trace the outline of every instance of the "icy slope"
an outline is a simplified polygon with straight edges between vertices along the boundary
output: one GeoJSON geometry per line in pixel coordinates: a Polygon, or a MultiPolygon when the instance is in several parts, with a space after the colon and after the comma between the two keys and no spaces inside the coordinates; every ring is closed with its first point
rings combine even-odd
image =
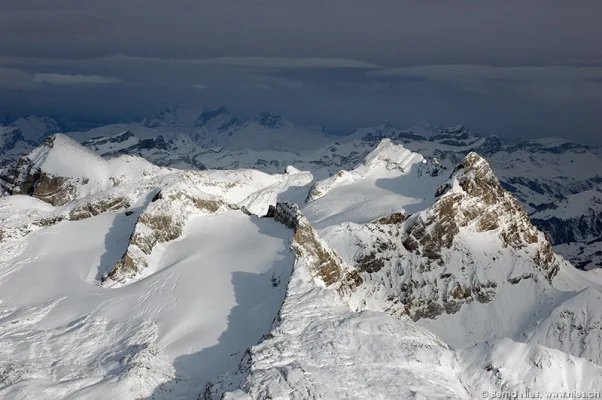
{"type": "Polygon", "coordinates": [[[541,346],[518,343],[507,338],[495,343],[485,343],[458,351],[458,361],[463,366],[460,376],[464,385],[473,389],[471,399],[485,398],[484,393],[489,397],[498,396],[519,396],[525,398],[594,398],[599,395],[602,384],[602,367],[595,365],[586,359],[573,357],[562,352],[541,346]]]}
{"type": "Polygon", "coordinates": [[[302,210],[318,229],[345,221],[358,222],[368,222],[385,214],[396,212],[412,212],[423,209],[432,202],[432,193],[446,179],[439,173],[443,171],[434,160],[426,160],[419,154],[411,152],[400,145],[396,145],[387,139],[383,139],[377,148],[367,155],[363,162],[351,171],[342,170],[333,176],[314,184],[307,198],[308,203],[302,210]]]}
{"type": "Polygon", "coordinates": [[[226,394],[224,398],[269,398],[296,399],[319,398],[329,399],[346,398],[383,398],[416,394],[430,398],[468,398],[467,394],[454,376],[452,356],[446,345],[435,336],[408,320],[398,320],[381,313],[353,313],[339,293],[353,287],[353,281],[343,274],[347,267],[338,257],[318,236],[295,206],[279,205],[275,218],[296,230],[293,247],[297,256],[292,276],[288,285],[286,299],[279,313],[278,325],[262,343],[251,348],[237,371],[225,375],[208,385],[204,393],[205,399],[218,399],[226,392],[241,387],[236,393],[226,394]],[[351,284],[347,289],[339,284],[339,278],[351,284]]]}
{"type": "Polygon", "coordinates": [[[403,147],[395,145],[388,139],[383,139],[379,145],[368,155],[360,165],[350,172],[343,170],[333,176],[315,184],[307,199],[308,202],[318,199],[334,188],[354,183],[372,173],[378,173],[387,170],[398,170],[403,173],[414,164],[423,160],[422,156],[405,149],[403,147]]]}
{"type": "Polygon", "coordinates": [[[26,157],[30,171],[38,171],[75,187],[74,195],[56,207],[33,196],[18,195],[0,198],[0,331],[7,331],[0,340],[5,355],[0,365],[6,379],[0,385],[0,395],[24,398],[135,398],[153,395],[157,398],[195,398],[206,381],[235,366],[248,346],[255,343],[268,331],[281,303],[292,262],[287,243],[293,232],[271,220],[248,215],[247,207],[263,216],[277,199],[304,198],[313,175],[291,168],[279,176],[256,171],[181,171],[158,168],[137,157],[101,158],[67,138],[58,135],[26,157]],[[135,261],[137,270],[125,273],[118,267],[128,258],[135,261]],[[48,360],[66,349],[71,355],[55,362],[48,360]],[[18,346],[22,337],[27,337],[28,346],[18,346]],[[44,349],[36,349],[37,343],[45,343],[44,349]],[[68,162],[81,167],[68,169],[68,162]],[[89,182],[97,183],[86,193],[89,182]],[[131,161],[133,169],[121,163],[131,161]]]}

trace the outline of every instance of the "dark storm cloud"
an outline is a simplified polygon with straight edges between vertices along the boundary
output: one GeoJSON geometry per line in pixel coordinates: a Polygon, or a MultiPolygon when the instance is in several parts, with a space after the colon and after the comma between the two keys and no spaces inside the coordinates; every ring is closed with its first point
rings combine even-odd
{"type": "Polygon", "coordinates": [[[22,55],[97,56],[119,53],[135,55],[184,58],[230,56],[326,57],[360,59],[373,62],[431,64],[436,62],[489,64],[495,61],[504,63],[561,62],[600,62],[602,44],[599,23],[602,18],[602,11],[598,1],[571,2],[554,0],[530,1],[513,0],[494,2],[470,1],[439,2],[338,0],[277,1],[217,0],[174,0],[169,2],[160,0],[51,0],[4,0],[0,6],[0,42],[5,52],[22,55]]]}
{"type": "Polygon", "coordinates": [[[69,112],[103,116],[118,112],[122,116],[147,113],[170,103],[227,104],[249,114],[266,107],[305,122],[324,122],[341,126],[391,121],[406,125],[424,119],[440,124],[465,123],[488,132],[517,136],[562,135],[598,143],[602,119],[598,110],[602,107],[602,6],[599,1],[472,1],[434,2],[335,0],[298,2],[275,0],[252,1],[66,0],[3,0],[0,4],[0,107],[12,113],[69,112]]]}

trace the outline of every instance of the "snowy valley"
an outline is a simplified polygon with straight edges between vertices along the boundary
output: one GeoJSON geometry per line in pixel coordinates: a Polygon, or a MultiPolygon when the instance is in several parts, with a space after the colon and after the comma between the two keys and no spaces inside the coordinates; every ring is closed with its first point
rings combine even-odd
{"type": "Polygon", "coordinates": [[[348,136],[329,135],[323,127],[299,126],[268,112],[246,121],[222,107],[193,114],[173,107],[139,123],[107,125],[83,132],[58,133],[62,125],[46,118],[28,118],[0,128],[0,349],[0,398],[42,399],[477,399],[492,391],[594,392],[602,390],[602,162],[597,150],[557,138],[514,143],[477,135],[462,126],[447,128],[419,126],[403,131],[390,125],[359,129],[348,136]]]}

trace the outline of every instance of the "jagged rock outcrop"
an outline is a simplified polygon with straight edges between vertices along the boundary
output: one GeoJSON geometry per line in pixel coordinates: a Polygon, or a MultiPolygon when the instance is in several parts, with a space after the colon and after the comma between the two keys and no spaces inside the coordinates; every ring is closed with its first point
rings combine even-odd
{"type": "Polygon", "coordinates": [[[115,197],[108,197],[95,200],[76,206],[69,211],[69,220],[74,221],[85,219],[107,212],[116,211],[123,208],[128,208],[131,204],[128,198],[119,196],[115,197]]]}
{"type": "MultiPolygon", "coordinates": [[[[3,179],[5,183],[5,190],[11,194],[19,194],[30,195],[53,205],[58,206],[66,204],[75,198],[76,191],[75,184],[65,177],[59,176],[54,176],[41,170],[39,165],[37,165],[34,157],[38,154],[31,153],[22,157],[3,179]]],[[[41,148],[48,151],[54,147],[55,136],[50,136],[43,144],[41,148]]]]}
{"type": "Polygon", "coordinates": [[[149,258],[156,245],[174,240],[182,235],[185,223],[192,215],[201,215],[212,214],[236,207],[187,185],[182,183],[176,183],[171,186],[157,191],[150,202],[139,216],[130,238],[128,247],[121,259],[107,274],[102,277],[102,282],[123,283],[144,273],[150,262],[149,258]]]}
{"type": "Polygon", "coordinates": [[[558,264],[550,254],[550,243],[531,223],[527,214],[515,198],[503,189],[487,162],[475,153],[471,153],[456,169],[444,190],[438,192],[440,198],[431,209],[416,219],[410,228],[408,237],[403,243],[404,247],[415,254],[425,256],[428,260],[442,262],[441,253],[442,248],[450,249],[460,229],[470,226],[477,232],[495,231],[505,247],[509,246],[515,249],[520,249],[533,244],[539,244],[535,258],[538,266],[550,281],[558,271],[558,264]]]}
{"type": "Polygon", "coordinates": [[[337,253],[330,248],[321,238],[302,213],[297,205],[293,203],[282,202],[277,204],[272,210],[274,220],[283,224],[295,231],[293,242],[291,247],[295,252],[297,259],[303,259],[309,265],[309,269],[315,277],[319,279],[325,286],[329,287],[335,285],[342,292],[353,291],[362,281],[357,271],[350,269],[337,253]]]}

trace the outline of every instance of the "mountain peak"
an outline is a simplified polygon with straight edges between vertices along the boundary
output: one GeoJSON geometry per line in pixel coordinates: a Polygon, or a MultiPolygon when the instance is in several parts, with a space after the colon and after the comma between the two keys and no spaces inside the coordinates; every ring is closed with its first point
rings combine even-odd
{"type": "Polygon", "coordinates": [[[219,116],[219,115],[230,114],[226,107],[222,105],[218,108],[214,109],[210,109],[203,111],[199,117],[195,120],[195,126],[201,127],[211,120],[219,116]]]}
{"type": "Polygon", "coordinates": [[[478,140],[479,136],[470,131],[468,128],[463,125],[458,125],[446,128],[434,134],[431,139],[440,143],[445,144],[456,146],[461,145],[461,146],[468,145],[472,144],[478,140]]]}
{"type": "Polygon", "coordinates": [[[431,208],[419,215],[410,230],[410,235],[403,244],[406,248],[420,252],[420,247],[428,259],[441,262],[442,249],[451,248],[455,238],[461,231],[479,233],[494,233],[501,241],[503,247],[509,247],[517,250],[526,249],[531,255],[536,266],[543,271],[549,282],[557,274],[559,266],[548,239],[532,225],[526,212],[515,197],[503,188],[487,161],[475,152],[470,152],[454,170],[448,182],[439,188],[436,193],[437,201],[431,208]]]}
{"type": "Polygon", "coordinates": [[[465,191],[468,195],[482,197],[487,204],[491,204],[504,194],[504,190],[487,161],[475,152],[470,152],[461,163],[456,166],[449,181],[441,188],[437,191],[437,197],[443,195],[446,191],[455,187],[465,191]]]}
{"type": "Polygon", "coordinates": [[[179,108],[176,105],[167,107],[163,110],[149,118],[145,118],[142,122],[142,126],[149,128],[154,128],[168,126],[177,126],[181,121],[179,116],[177,112],[179,108]]]}
{"type": "Polygon", "coordinates": [[[388,169],[398,169],[402,171],[406,170],[406,168],[423,159],[421,155],[413,152],[407,149],[401,144],[395,144],[390,138],[384,138],[373,151],[366,156],[363,163],[367,168],[372,169],[378,166],[384,165],[388,169]]]}
{"type": "Polygon", "coordinates": [[[211,131],[222,132],[230,130],[243,125],[243,121],[233,114],[224,106],[220,106],[219,108],[205,110],[194,122],[193,126],[197,128],[204,128],[211,131]]]}
{"type": "Polygon", "coordinates": [[[269,128],[278,128],[282,127],[283,123],[285,122],[284,118],[280,115],[266,111],[259,114],[255,119],[255,121],[264,127],[269,128]]]}
{"type": "Polygon", "coordinates": [[[49,135],[63,131],[64,127],[58,122],[50,117],[30,115],[30,116],[17,119],[10,124],[12,126],[18,127],[26,140],[32,141],[38,143],[43,140],[49,135]]]}
{"type": "Polygon", "coordinates": [[[126,182],[139,180],[141,176],[150,176],[158,172],[159,168],[139,157],[127,156],[105,159],[64,134],[55,134],[50,136],[39,146],[19,159],[15,166],[8,171],[6,175],[1,177],[0,181],[6,182],[5,191],[14,194],[27,194],[56,206],[62,206],[78,198],[104,191],[117,184],[126,182]]]}

